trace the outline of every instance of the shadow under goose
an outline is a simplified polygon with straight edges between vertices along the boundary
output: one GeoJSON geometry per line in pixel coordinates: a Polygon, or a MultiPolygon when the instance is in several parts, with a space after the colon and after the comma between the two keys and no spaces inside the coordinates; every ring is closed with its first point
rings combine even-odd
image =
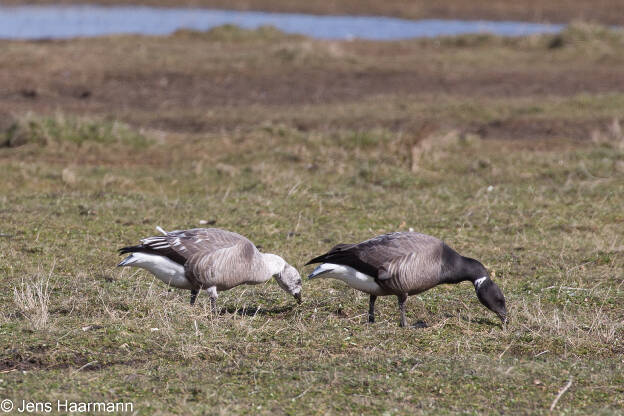
{"type": "Polygon", "coordinates": [[[279,315],[293,310],[296,306],[290,305],[289,306],[285,306],[268,309],[258,306],[249,306],[241,308],[231,307],[225,307],[221,308],[220,313],[221,314],[227,313],[232,314],[236,314],[242,316],[270,316],[279,315]]]}

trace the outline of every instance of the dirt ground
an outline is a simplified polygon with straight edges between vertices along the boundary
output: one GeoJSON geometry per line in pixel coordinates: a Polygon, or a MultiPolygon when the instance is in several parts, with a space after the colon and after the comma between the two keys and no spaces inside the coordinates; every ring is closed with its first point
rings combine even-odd
{"type": "Polygon", "coordinates": [[[613,111],[585,111],[573,101],[585,95],[607,96],[624,92],[624,61],[618,53],[622,40],[613,34],[587,41],[587,31],[598,30],[582,26],[561,35],[512,40],[486,36],[398,42],[338,42],[314,41],[273,31],[248,32],[230,28],[204,33],[185,32],[168,37],[115,36],[107,38],[33,42],[0,42],[0,49],[6,58],[0,76],[0,128],[10,126],[16,116],[29,112],[40,114],[64,113],[97,115],[122,120],[137,126],[186,133],[229,131],[256,127],[267,122],[287,124],[299,130],[384,128],[393,131],[413,131],[432,123],[463,129],[488,137],[532,139],[558,135],[581,140],[587,139],[592,131],[607,124],[613,116],[613,111]],[[547,110],[535,104],[544,100],[551,102],[547,110]],[[560,111],[561,101],[566,101],[571,111],[560,111]],[[369,104],[384,102],[381,108],[369,104]]]}

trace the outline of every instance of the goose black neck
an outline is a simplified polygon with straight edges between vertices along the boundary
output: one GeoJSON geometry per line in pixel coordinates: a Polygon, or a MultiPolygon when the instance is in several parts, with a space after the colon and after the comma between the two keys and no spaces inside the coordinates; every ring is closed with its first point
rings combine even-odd
{"type": "Polygon", "coordinates": [[[470,281],[474,283],[476,280],[482,277],[489,276],[486,268],[477,260],[467,257],[462,256],[455,251],[444,243],[442,257],[441,283],[456,284],[465,281],[470,281]]]}

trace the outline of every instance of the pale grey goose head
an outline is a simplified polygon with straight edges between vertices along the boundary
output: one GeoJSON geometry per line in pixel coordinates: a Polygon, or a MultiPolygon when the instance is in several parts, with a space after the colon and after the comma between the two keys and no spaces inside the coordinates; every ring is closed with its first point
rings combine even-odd
{"type": "Polygon", "coordinates": [[[298,272],[283,259],[275,254],[261,253],[251,241],[239,234],[225,230],[214,228],[205,229],[201,228],[167,232],[158,227],[156,228],[164,235],[149,237],[141,240],[141,244],[118,249],[120,254],[130,254],[117,267],[139,267],[149,271],[162,281],[174,287],[191,290],[191,304],[194,304],[200,289],[204,289],[209,293],[212,308],[216,311],[216,301],[219,291],[227,290],[242,284],[256,284],[265,282],[274,276],[281,288],[296,298],[301,304],[301,278],[298,272]]]}
{"type": "Polygon", "coordinates": [[[310,274],[308,278],[329,277],[341,280],[354,288],[370,294],[369,315],[369,322],[374,322],[374,304],[377,296],[397,295],[401,314],[401,326],[406,326],[405,309],[405,301],[409,295],[420,293],[440,284],[455,284],[464,281],[472,282],[481,303],[494,312],[505,323],[507,316],[504,297],[499,287],[491,280],[485,267],[476,260],[462,256],[439,239],[428,235],[412,232],[396,232],[378,236],[357,244],[339,244],[326,253],[310,260],[307,264],[322,263],[310,274]]]}

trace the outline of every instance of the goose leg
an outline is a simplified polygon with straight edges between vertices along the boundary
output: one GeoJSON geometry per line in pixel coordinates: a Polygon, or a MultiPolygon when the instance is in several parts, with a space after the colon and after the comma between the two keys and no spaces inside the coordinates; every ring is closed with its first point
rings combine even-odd
{"type": "Polygon", "coordinates": [[[374,307],[377,296],[372,294],[370,295],[369,306],[368,319],[368,323],[374,323],[375,321],[375,307],[374,307]]]}
{"type": "Polygon", "coordinates": [[[195,303],[197,296],[199,292],[199,290],[197,289],[191,289],[190,305],[193,306],[195,303]]]}
{"type": "Polygon", "coordinates": [[[218,297],[217,289],[216,286],[212,286],[207,289],[208,294],[210,298],[211,309],[212,313],[216,315],[218,314],[216,302],[218,297]]]}
{"type": "Polygon", "coordinates": [[[405,313],[405,303],[407,299],[408,295],[405,293],[400,294],[402,295],[398,295],[398,302],[400,314],[400,327],[406,327],[407,325],[407,321],[405,313]]]}

